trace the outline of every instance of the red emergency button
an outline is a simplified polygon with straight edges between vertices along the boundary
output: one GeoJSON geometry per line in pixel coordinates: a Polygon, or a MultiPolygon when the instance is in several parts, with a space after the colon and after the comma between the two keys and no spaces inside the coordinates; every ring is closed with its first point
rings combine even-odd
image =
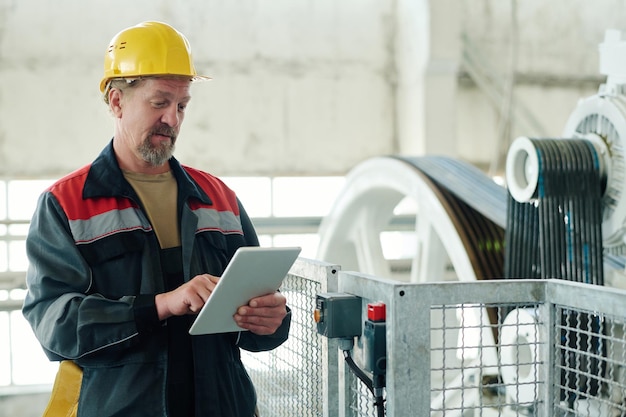
{"type": "Polygon", "coordinates": [[[385,321],[386,317],[386,305],[380,301],[375,303],[369,303],[367,306],[368,319],[372,321],[377,322],[385,321]]]}

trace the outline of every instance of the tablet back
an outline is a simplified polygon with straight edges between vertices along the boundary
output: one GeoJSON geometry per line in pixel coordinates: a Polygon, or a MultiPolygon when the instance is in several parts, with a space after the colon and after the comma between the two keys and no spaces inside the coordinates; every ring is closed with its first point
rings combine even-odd
{"type": "Polygon", "coordinates": [[[236,252],[226,268],[221,278],[207,301],[196,318],[189,331],[190,335],[231,332],[245,330],[238,327],[232,317],[240,306],[245,305],[253,298],[275,292],[280,286],[301,251],[300,247],[275,247],[271,248],[255,247],[241,247],[236,252]]]}

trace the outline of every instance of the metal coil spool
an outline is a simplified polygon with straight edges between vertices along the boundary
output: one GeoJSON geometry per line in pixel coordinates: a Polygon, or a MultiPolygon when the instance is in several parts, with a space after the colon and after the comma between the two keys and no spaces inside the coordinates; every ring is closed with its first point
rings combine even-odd
{"type": "Polygon", "coordinates": [[[506,278],[556,278],[603,285],[603,270],[601,216],[601,159],[592,143],[585,139],[532,139],[521,137],[513,143],[507,156],[507,176],[511,197],[507,218],[506,261],[505,274],[506,278]]]}

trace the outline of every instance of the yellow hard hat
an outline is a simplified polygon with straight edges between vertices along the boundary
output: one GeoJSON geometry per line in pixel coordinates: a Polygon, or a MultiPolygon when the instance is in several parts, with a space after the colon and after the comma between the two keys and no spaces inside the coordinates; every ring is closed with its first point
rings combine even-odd
{"type": "Polygon", "coordinates": [[[148,21],[123,30],[113,37],[105,54],[104,63],[104,76],[100,83],[100,92],[104,91],[109,80],[116,78],[128,78],[144,76],[171,75],[189,76],[192,80],[209,79],[211,77],[199,76],[194,67],[189,43],[185,36],[169,25],[161,22],[148,21]]]}

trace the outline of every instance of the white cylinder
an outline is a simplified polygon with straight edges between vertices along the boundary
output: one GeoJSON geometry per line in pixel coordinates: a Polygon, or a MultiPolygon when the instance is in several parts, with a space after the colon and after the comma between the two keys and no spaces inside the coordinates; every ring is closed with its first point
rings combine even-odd
{"type": "Polygon", "coordinates": [[[539,388],[536,384],[539,379],[539,365],[540,360],[539,351],[540,344],[539,329],[537,321],[537,314],[535,309],[515,309],[508,314],[503,322],[500,334],[500,343],[501,375],[507,396],[512,401],[519,404],[530,404],[536,401],[539,388]]]}
{"type": "Polygon", "coordinates": [[[506,162],[506,178],[508,190],[513,198],[517,201],[521,203],[529,202],[536,193],[539,175],[539,162],[536,148],[530,139],[526,137],[519,137],[511,145],[508,152],[506,162]]]}

